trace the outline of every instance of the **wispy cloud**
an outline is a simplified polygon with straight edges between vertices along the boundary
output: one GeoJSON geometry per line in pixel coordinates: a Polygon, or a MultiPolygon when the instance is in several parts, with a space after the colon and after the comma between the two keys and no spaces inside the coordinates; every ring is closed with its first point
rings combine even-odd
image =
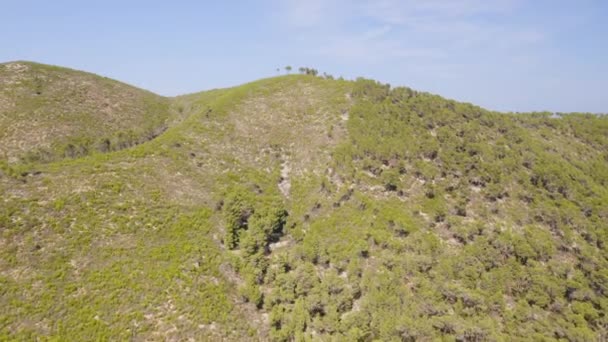
{"type": "Polygon", "coordinates": [[[407,24],[413,21],[440,19],[460,18],[475,15],[487,13],[499,13],[509,11],[516,7],[520,0],[514,0],[433,0],[421,1],[411,0],[380,0],[378,1],[360,1],[358,6],[360,13],[382,21],[387,21],[396,24],[407,24]]]}
{"type": "Polygon", "coordinates": [[[410,0],[325,0],[311,0],[307,1],[287,0],[279,3],[287,22],[285,27],[311,36],[310,52],[331,58],[361,61],[379,61],[396,58],[417,59],[441,59],[470,53],[471,48],[483,51],[520,48],[541,42],[544,38],[544,33],[539,28],[506,26],[490,19],[508,15],[517,10],[523,0],[428,0],[424,1],[410,0]]]}
{"type": "Polygon", "coordinates": [[[289,26],[297,28],[309,28],[315,26],[325,26],[329,17],[329,13],[334,11],[334,6],[337,5],[338,1],[310,0],[305,1],[293,0],[286,0],[282,1],[276,1],[276,6],[280,12],[279,18],[281,18],[289,26]]]}
{"type": "Polygon", "coordinates": [[[444,56],[444,50],[437,48],[430,48],[409,46],[393,36],[391,26],[381,26],[383,27],[372,28],[359,34],[338,34],[332,37],[328,37],[326,43],[314,50],[316,54],[327,57],[339,58],[343,60],[354,59],[365,62],[381,62],[384,60],[394,58],[438,58],[444,56]]]}

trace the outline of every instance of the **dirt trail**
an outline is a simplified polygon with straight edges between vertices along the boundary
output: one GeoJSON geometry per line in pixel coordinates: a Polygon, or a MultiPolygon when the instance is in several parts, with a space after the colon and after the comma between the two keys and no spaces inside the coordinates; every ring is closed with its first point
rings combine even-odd
{"type": "Polygon", "coordinates": [[[279,189],[283,195],[284,197],[289,198],[291,183],[289,179],[289,174],[291,170],[291,168],[288,161],[284,161],[281,166],[281,179],[278,185],[279,189]]]}

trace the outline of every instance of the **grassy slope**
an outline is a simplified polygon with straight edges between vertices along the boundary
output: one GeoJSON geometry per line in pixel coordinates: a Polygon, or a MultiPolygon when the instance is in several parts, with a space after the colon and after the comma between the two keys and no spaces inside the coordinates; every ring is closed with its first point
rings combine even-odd
{"type": "Polygon", "coordinates": [[[544,115],[511,115],[490,113],[476,107],[402,89],[390,91],[377,83],[332,81],[306,76],[290,76],[259,81],[232,89],[218,90],[176,98],[171,105],[187,117],[153,140],[126,150],[51,163],[5,166],[0,181],[0,192],[4,194],[0,212],[0,338],[27,339],[38,336],[78,339],[186,339],[249,338],[271,339],[334,337],[350,340],[459,338],[463,340],[561,338],[580,341],[601,338],[606,325],[606,231],[608,192],[607,119],[576,115],[554,120],[544,115]],[[237,233],[240,246],[231,251],[225,247],[234,207],[238,215],[253,211],[248,228],[237,233]],[[280,207],[289,212],[280,237],[268,236],[268,221],[280,207]]]}
{"type": "Polygon", "coordinates": [[[167,126],[170,115],[169,100],[153,94],[112,80],[91,74],[73,70],[28,62],[13,62],[0,65],[0,155],[14,162],[20,159],[28,161],[48,161],[68,157],[82,156],[99,151],[104,152],[128,147],[147,140],[161,133],[167,126]]]}
{"type": "MultiPolygon", "coordinates": [[[[273,115],[261,120],[253,135],[265,140],[255,147],[236,125],[242,119],[254,120],[257,113],[248,110],[241,103],[265,105],[268,98],[267,114],[287,117],[293,113],[289,107],[293,100],[299,101],[298,108],[303,111],[321,110],[322,105],[307,102],[311,91],[316,92],[317,101],[324,101],[323,83],[319,79],[294,77],[285,79],[272,79],[228,90],[215,91],[178,98],[175,105],[192,114],[187,119],[153,140],[130,149],[55,163],[5,167],[4,175],[0,180],[0,191],[5,194],[0,211],[2,256],[0,265],[2,286],[3,333],[14,338],[23,339],[34,336],[53,336],[85,339],[89,336],[116,338],[171,338],[175,339],[264,334],[266,324],[251,318],[251,307],[237,304],[235,287],[221,247],[218,227],[222,225],[213,209],[224,188],[225,181],[246,172],[249,179],[268,192],[268,197],[279,197],[276,185],[280,164],[274,153],[259,154],[258,148],[283,145],[289,151],[288,140],[296,135],[302,144],[311,132],[306,130],[271,141],[276,124],[287,131],[290,127],[273,115]],[[281,89],[289,89],[282,100],[272,96],[281,89]]],[[[310,118],[301,113],[291,123],[307,124],[310,118]]],[[[308,161],[318,157],[302,156],[308,161]]]]}

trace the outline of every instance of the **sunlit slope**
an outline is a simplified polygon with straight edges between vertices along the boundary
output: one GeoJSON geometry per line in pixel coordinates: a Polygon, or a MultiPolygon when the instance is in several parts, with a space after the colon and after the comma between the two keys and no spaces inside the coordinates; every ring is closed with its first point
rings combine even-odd
{"type": "Polygon", "coordinates": [[[125,148],[149,140],[166,129],[169,117],[169,100],[140,89],[115,81],[85,72],[28,62],[0,63],[0,157],[8,158],[12,163],[19,161],[49,161],[69,157],[76,157],[98,152],[104,152],[125,148]]]}
{"type": "Polygon", "coordinates": [[[608,206],[608,118],[590,115],[502,114],[406,88],[392,88],[369,80],[347,81],[295,75],[262,80],[229,89],[217,90],[170,99],[170,110],[180,117],[163,134],[130,148],[55,162],[4,165],[0,174],[0,294],[0,338],[26,340],[37,338],[135,340],[458,340],[462,341],[555,340],[586,341],[606,338],[608,206]]]}
{"type": "Polygon", "coordinates": [[[282,201],[283,197],[277,185],[282,163],[289,160],[296,171],[305,163],[318,164],[329,160],[328,152],[317,154],[334,143],[328,136],[332,122],[341,122],[338,106],[346,101],[343,90],[319,79],[294,77],[265,80],[233,89],[213,91],[174,99],[174,105],[187,118],[151,141],[123,150],[52,163],[5,166],[0,177],[0,191],[4,194],[0,212],[0,268],[2,320],[2,337],[25,340],[37,337],[57,337],[61,339],[158,339],[165,340],[268,338],[268,320],[251,304],[245,303],[237,290],[243,280],[232,266],[234,255],[223,247],[223,219],[218,207],[227,189],[242,177],[268,202],[282,201]],[[251,110],[251,106],[262,106],[264,113],[251,110]],[[244,119],[252,123],[247,127],[238,126],[244,119]],[[288,131],[299,126],[303,131],[288,131]],[[277,128],[284,131],[275,135],[277,128]]]}

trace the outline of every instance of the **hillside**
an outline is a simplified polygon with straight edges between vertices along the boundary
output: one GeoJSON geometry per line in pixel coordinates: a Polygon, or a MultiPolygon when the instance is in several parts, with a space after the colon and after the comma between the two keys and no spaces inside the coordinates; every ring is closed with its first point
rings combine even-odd
{"type": "Polygon", "coordinates": [[[124,84],[88,73],[29,62],[0,63],[0,156],[4,156],[12,162],[19,160],[26,161],[50,161],[68,157],[75,157],[97,152],[104,152],[126,148],[153,138],[166,129],[169,117],[169,103],[167,99],[124,84]]]}
{"type": "MultiPolygon", "coordinates": [[[[608,334],[608,118],[586,114],[551,115],[543,113],[517,114],[498,113],[407,88],[393,88],[370,80],[342,81],[300,74],[262,80],[236,87],[167,99],[164,104],[174,118],[164,133],[129,148],[52,160],[4,161],[0,179],[0,340],[25,340],[55,338],[59,340],[334,340],[579,341],[604,340],[608,334]]],[[[19,155],[21,149],[8,146],[6,156],[19,155]]],[[[69,108],[73,103],[57,101],[56,107],[69,108]]],[[[2,129],[12,132],[13,119],[2,129]]],[[[12,96],[3,95],[4,102],[16,101],[12,96]]]]}

